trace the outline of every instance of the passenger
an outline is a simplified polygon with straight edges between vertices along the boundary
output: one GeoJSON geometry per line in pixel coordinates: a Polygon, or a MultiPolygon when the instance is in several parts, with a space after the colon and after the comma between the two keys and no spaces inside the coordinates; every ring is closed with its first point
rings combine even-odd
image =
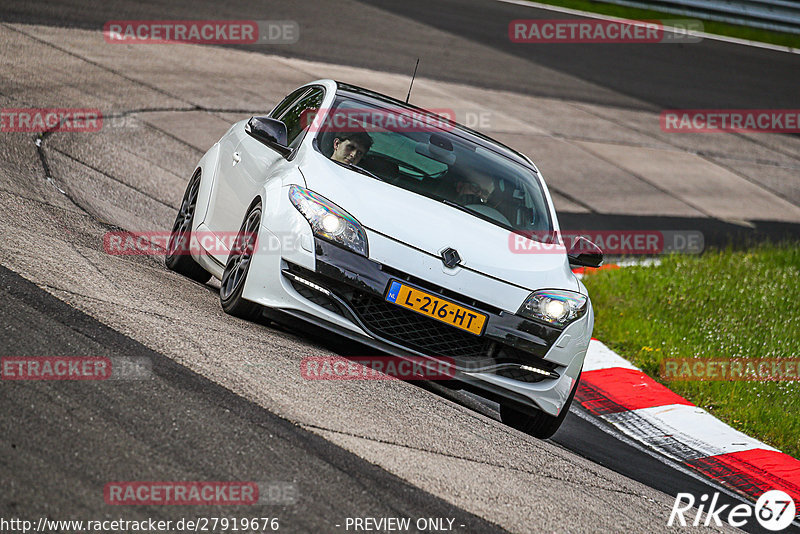
{"type": "Polygon", "coordinates": [[[331,159],[339,162],[353,165],[357,165],[370,149],[373,143],[373,139],[364,131],[349,132],[337,134],[333,141],[333,152],[331,159]]]}
{"type": "Polygon", "coordinates": [[[475,173],[457,182],[455,186],[457,197],[457,202],[462,205],[477,204],[487,204],[495,208],[489,203],[495,190],[495,183],[491,176],[475,173]]]}
{"type": "Polygon", "coordinates": [[[462,206],[477,205],[475,204],[486,206],[495,210],[504,216],[509,222],[516,219],[517,206],[512,197],[512,193],[507,186],[504,191],[498,185],[499,181],[488,175],[477,173],[473,173],[456,183],[456,202],[462,206]]]}

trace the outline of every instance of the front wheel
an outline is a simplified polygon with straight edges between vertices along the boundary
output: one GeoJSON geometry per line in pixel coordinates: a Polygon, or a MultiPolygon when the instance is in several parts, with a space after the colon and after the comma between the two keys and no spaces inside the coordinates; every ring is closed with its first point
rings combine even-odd
{"type": "Polygon", "coordinates": [[[200,186],[201,174],[199,169],[192,177],[188,185],[183,198],[170,235],[164,264],[170,269],[200,283],[207,283],[212,276],[191,257],[191,237],[193,223],[200,186]]]}
{"type": "Polygon", "coordinates": [[[502,422],[510,426],[540,439],[548,439],[558,430],[565,418],[578,388],[577,380],[568,398],[558,416],[552,416],[541,411],[531,409],[531,412],[523,413],[516,408],[506,404],[501,404],[500,414],[502,422]]]}
{"type": "Polygon", "coordinates": [[[262,212],[261,202],[259,201],[250,208],[240,229],[226,263],[221,282],[220,295],[221,306],[226,313],[245,319],[251,320],[257,318],[261,311],[261,307],[256,303],[245,300],[242,295],[250,265],[255,249],[259,226],[261,222],[262,212]]]}

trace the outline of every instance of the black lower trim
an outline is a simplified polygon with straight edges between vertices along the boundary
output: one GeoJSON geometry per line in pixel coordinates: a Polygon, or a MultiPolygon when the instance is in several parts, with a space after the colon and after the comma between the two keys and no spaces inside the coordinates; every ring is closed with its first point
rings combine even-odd
{"type": "MultiPolygon", "coordinates": [[[[288,318],[295,318],[319,328],[322,332],[332,332],[346,338],[363,344],[395,357],[402,358],[418,357],[431,358],[431,356],[388,341],[373,337],[363,335],[300,310],[280,308],[264,308],[263,315],[268,319],[281,323],[286,323],[288,318]]],[[[466,377],[463,373],[491,372],[505,377],[503,371],[520,369],[518,364],[500,363],[491,361],[475,362],[460,362],[456,360],[452,368],[453,378],[468,383],[476,381],[472,378],[466,377]]],[[[541,378],[549,378],[556,379],[561,376],[553,370],[551,376],[541,378]]],[[[517,381],[534,382],[539,380],[522,380],[516,377],[517,381]]],[[[548,366],[541,366],[544,370],[548,366]]],[[[550,364],[554,368],[558,366],[550,364]]],[[[478,382],[484,384],[483,380],[478,382]]],[[[441,360],[436,360],[441,364],[441,360]]]]}

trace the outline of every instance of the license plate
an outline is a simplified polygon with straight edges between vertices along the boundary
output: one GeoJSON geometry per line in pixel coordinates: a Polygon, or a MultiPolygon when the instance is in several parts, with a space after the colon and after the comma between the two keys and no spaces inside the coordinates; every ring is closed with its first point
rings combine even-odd
{"type": "Polygon", "coordinates": [[[459,305],[437,296],[396,281],[391,281],[386,300],[395,304],[469,332],[476,335],[481,335],[487,319],[486,315],[459,305]]]}

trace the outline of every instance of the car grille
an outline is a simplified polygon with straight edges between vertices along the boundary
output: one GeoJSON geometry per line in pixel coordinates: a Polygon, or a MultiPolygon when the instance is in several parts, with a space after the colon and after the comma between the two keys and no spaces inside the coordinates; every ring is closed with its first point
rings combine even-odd
{"type": "Polygon", "coordinates": [[[483,358],[487,356],[493,342],[457,329],[435,320],[385,301],[380,298],[355,290],[348,300],[358,317],[373,332],[385,338],[431,356],[443,356],[457,358],[483,358]]]}

